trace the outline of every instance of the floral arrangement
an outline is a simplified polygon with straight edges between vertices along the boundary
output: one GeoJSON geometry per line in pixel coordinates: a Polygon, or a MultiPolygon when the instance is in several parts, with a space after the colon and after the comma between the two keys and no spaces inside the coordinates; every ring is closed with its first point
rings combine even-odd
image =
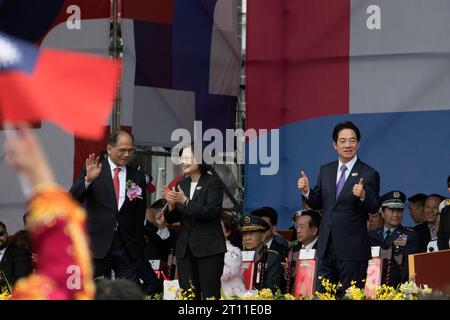
{"type": "Polygon", "coordinates": [[[11,295],[9,291],[6,289],[1,292],[0,293],[0,300],[9,300],[11,299],[11,295]]]}
{"type": "Polygon", "coordinates": [[[137,199],[142,199],[142,189],[134,182],[130,180],[128,180],[126,184],[126,193],[130,201],[134,201],[137,199]]]}
{"type": "Polygon", "coordinates": [[[11,295],[12,289],[10,284],[3,271],[0,270],[0,300],[7,300],[11,299],[11,295]]]}

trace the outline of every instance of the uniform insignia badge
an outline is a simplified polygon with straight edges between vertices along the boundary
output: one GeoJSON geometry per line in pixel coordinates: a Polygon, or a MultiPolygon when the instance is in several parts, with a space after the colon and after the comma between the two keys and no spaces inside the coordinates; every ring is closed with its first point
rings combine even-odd
{"type": "Polygon", "coordinates": [[[394,245],[402,247],[406,246],[407,241],[408,237],[406,234],[402,234],[395,240],[394,241],[394,245]]]}
{"type": "Polygon", "coordinates": [[[400,193],[396,191],[396,192],[393,193],[393,197],[395,198],[399,198],[400,197],[400,193]]]}
{"type": "Polygon", "coordinates": [[[359,173],[355,172],[351,174],[353,178],[354,177],[358,176],[358,174],[359,173]]]}
{"type": "Polygon", "coordinates": [[[247,224],[249,224],[251,221],[250,217],[248,216],[247,215],[244,219],[244,222],[247,224]]]}

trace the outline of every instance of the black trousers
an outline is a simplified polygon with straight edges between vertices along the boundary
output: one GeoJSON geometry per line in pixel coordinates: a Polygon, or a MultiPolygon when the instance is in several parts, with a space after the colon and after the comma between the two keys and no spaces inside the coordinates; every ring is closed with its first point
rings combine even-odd
{"type": "Polygon", "coordinates": [[[106,257],[102,259],[94,259],[94,277],[96,278],[100,277],[111,278],[111,270],[114,270],[115,278],[123,278],[140,284],[139,279],[139,270],[141,265],[141,261],[132,259],[127,250],[119,231],[115,231],[113,241],[110,249],[106,257]]]}
{"type": "Polygon", "coordinates": [[[327,278],[330,282],[335,284],[339,283],[342,285],[337,292],[337,297],[342,298],[345,294],[345,290],[351,286],[351,282],[355,280],[357,288],[364,288],[364,285],[367,274],[368,260],[338,260],[333,247],[331,236],[330,235],[329,239],[324,257],[318,261],[317,276],[315,286],[315,290],[322,293],[326,291],[321,282],[321,278],[327,278]]]}
{"type": "Polygon", "coordinates": [[[177,257],[178,276],[180,288],[184,290],[188,290],[192,284],[196,300],[214,297],[219,300],[221,296],[220,292],[221,286],[220,279],[223,273],[224,261],[224,257],[225,253],[199,258],[193,256],[188,247],[187,252],[185,256],[181,258],[177,257]]]}

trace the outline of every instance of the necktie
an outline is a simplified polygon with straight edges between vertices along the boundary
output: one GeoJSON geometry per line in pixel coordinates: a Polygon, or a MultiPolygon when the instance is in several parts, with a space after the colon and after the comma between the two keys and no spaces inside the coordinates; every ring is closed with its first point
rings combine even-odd
{"type": "Polygon", "coordinates": [[[118,175],[121,169],[122,168],[116,167],[114,170],[113,183],[116,196],[116,200],[117,204],[119,203],[120,187],[119,179],[118,175]]]}
{"type": "Polygon", "coordinates": [[[345,172],[347,169],[347,167],[343,164],[340,169],[341,173],[340,177],[336,186],[336,197],[337,199],[339,195],[342,190],[345,183],[345,172]]]}
{"type": "Polygon", "coordinates": [[[388,229],[385,233],[384,240],[385,241],[388,239],[391,233],[390,229],[389,231],[388,229]]]}

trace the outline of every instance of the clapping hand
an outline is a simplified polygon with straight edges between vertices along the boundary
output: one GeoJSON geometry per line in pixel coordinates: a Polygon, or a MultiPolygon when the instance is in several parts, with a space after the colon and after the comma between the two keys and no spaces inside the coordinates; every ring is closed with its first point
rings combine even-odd
{"type": "Polygon", "coordinates": [[[177,190],[176,192],[174,186],[171,191],[170,189],[167,194],[167,199],[166,199],[170,204],[170,202],[175,203],[183,204],[186,202],[187,198],[184,193],[179,186],[177,186],[177,190]]]}

